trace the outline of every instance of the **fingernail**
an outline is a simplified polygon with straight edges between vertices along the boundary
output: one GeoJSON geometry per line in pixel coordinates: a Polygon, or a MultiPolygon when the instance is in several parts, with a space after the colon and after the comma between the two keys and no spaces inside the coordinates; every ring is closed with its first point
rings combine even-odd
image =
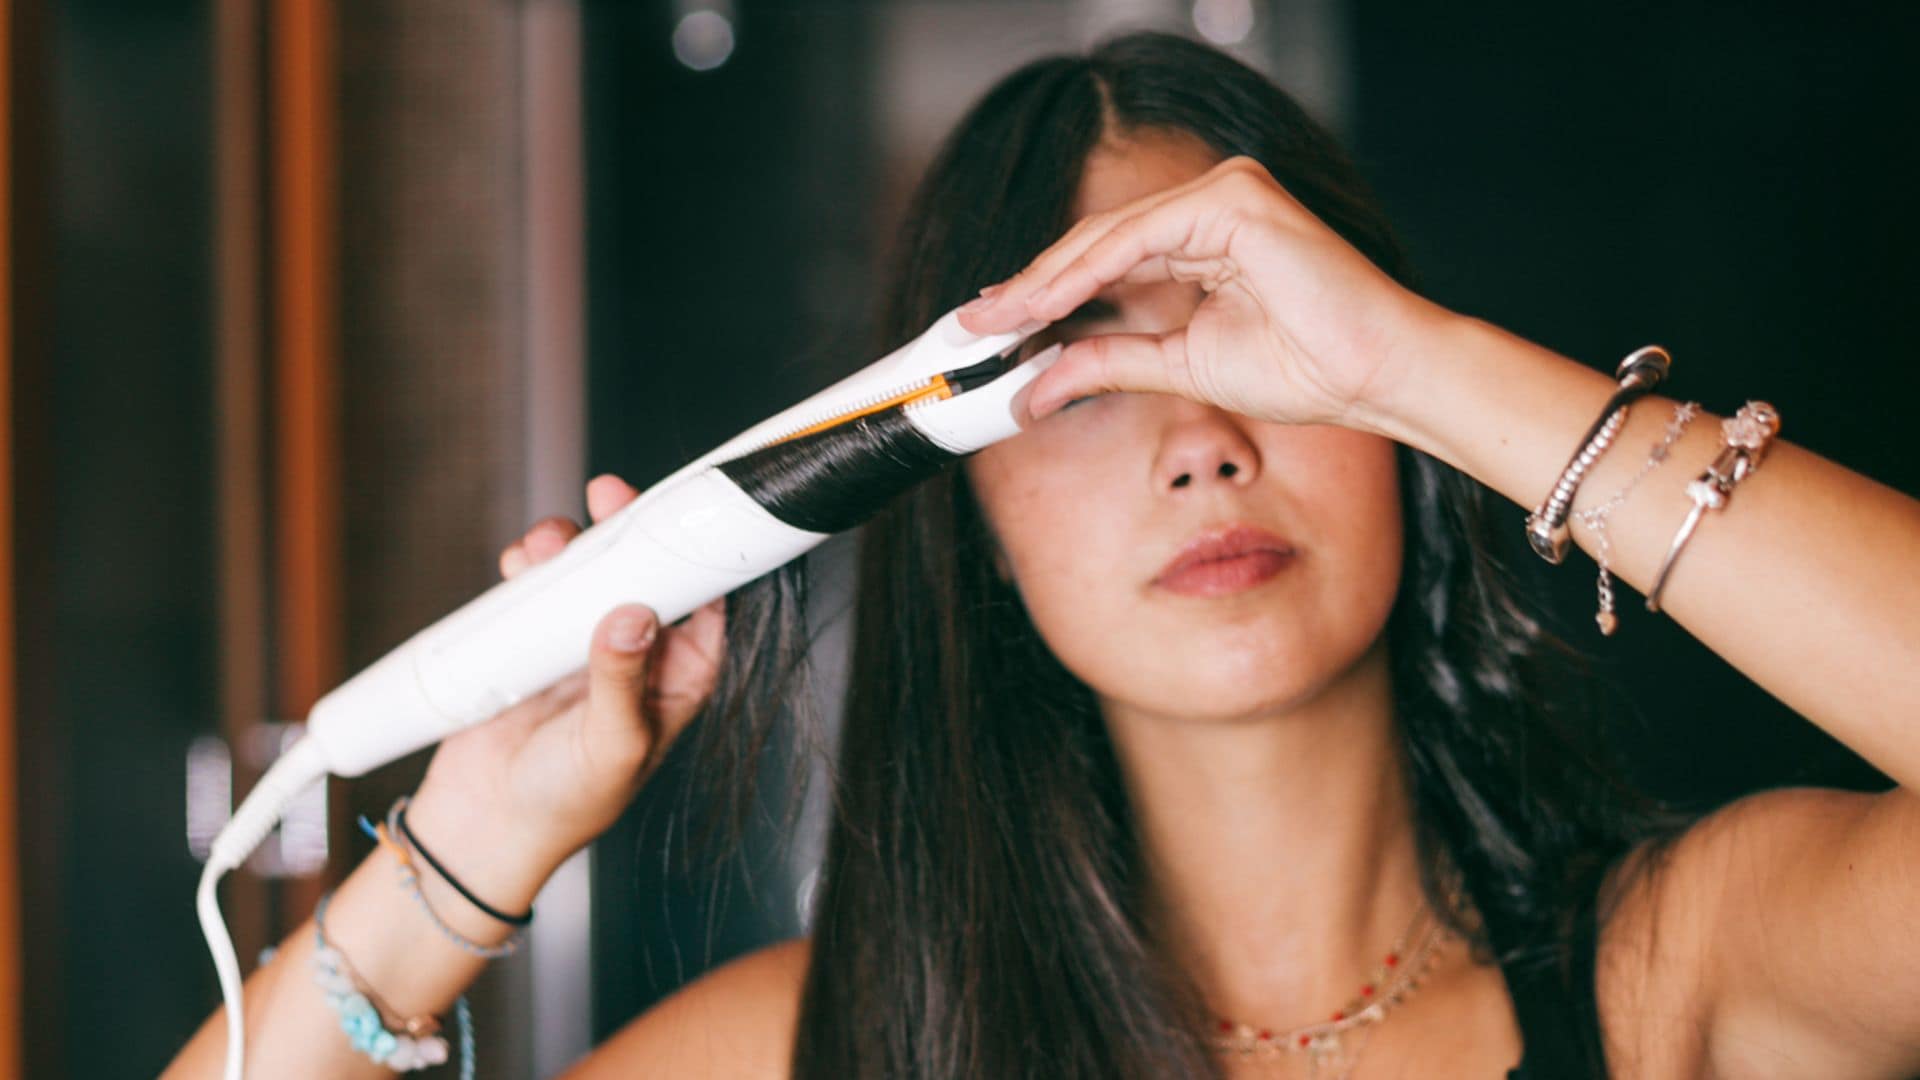
{"type": "Polygon", "coordinates": [[[1030,357],[1026,362],[1028,366],[1037,372],[1044,372],[1059,360],[1064,352],[1065,342],[1056,342],[1030,357]]]}
{"type": "Polygon", "coordinates": [[[971,312],[983,310],[991,306],[995,301],[1005,290],[1007,286],[1007,282],[1000,282],[985,287],[981,289],[977,298],[962,306],[961,310],[971,312]]]}
{"type": "Polygon", "coordinates": [[[1030,422],[1036,422],[1044,417],[1051,409],[1052,394],[1050,390],[1044,399],[1041,394],[1037,392],[1030,391],[1026,403],[1026,408],[1030,422]]]}
{"type": "Polygon", "coordinates": [[[628,653],[640,651],[652,641],[657,627],[656,621],[641,614],[627,614],[617,619],[609,631],[609,644],[615,650],[628,653]]]}

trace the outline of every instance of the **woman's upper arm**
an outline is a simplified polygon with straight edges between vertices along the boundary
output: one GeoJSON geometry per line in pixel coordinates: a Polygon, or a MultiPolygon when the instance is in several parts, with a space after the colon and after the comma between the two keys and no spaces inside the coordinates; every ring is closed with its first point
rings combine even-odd
{"type": "Polygon", "coordinates": [[[559,1080],[609,1080],[639,1075],[684,1078],[787,1078],[795,1035],[799,1001],[810,956],[810,940],[796,937],[743,955],[703,975],[638,1016],[564,1073],[559,1080]]]}

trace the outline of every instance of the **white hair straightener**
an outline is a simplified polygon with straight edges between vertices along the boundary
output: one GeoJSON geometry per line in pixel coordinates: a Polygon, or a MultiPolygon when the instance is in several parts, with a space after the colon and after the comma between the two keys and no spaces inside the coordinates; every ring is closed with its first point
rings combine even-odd
{"type": "Polygon", "coordinates": [[[1019,345],[1044,325],[1036,322],[999,335],[973,336],[950,311],[915,341],[747,430],[646,489],[624,508],[576,536],[559,555],[500,583],[416,634],[314,704],[303,737],[268,769],[213,843],[197,893],[197,911],[218,971],[229,1026],[225,1077],[240,1080],[243,1060],[242,985],[239,964],[217,904],[217,879],[245,862],[299,793],[328,774],[356,777],[491,717],[583,666],[597,621],[616,606],[644,602],[665,625],[797,558],[839,531],[858,525],[902,491],[951,462],[1015,434],[1027,423],[1012,398],[1058,357],[1059,345],[1019,362],[1019,345]]]}

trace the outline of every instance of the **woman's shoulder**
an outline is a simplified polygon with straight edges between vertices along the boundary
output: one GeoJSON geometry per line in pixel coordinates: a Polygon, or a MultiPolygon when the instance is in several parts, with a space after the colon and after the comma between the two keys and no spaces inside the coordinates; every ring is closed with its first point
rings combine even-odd
{"type": "Polygon", "coordinates": [[[1730,943],[1765,933],[1766,890],[1801,874],[1792,865],[1835,839],[1835,824],[1856,819],[1871,804],[1871,796],[1822,788],[1785,788],[1753,793],[1694,819],[1689,825],[1636,845],[1609,868],[1598,894],[1594,984],[1610,1064],[1617,1074],[1641,1076],[1696,1075],[1707,1069],[1717,995],[1726,990],[1716,972],[1730,943]]]}
{"type": "MultiPolygon", "coordinates": [[[[1912,906],[1912,868],[1892,853],[1911,850],[1918,804],[1901,787],[1878,794],[1821,788],[1776,788],[1738,798],[1687,827],[1660,859],[1644,859],[1620,874],[1619,905],[1601,938],[1599,988],[1610,1050],[1671,1055],[1684,1048],[1699,1065],[1692,1073],[1748,1074],[1760,1061],[1822,1061],[1825,1074],[1909,1074],[1912,1055],[1910,1002],[1916,981],[1900,937],[1889,932],[1912,906]]],[[[1630,1077],[1668,1074],[1647,1068],[1629,1069],[1630,1077]]]]}
{"type": "Polygon", "coordinates": [[[790,1074],[790,1058],[796,1032],[799,1002],[810,960],[811,939],[800,936],[765,946],[722,964],[677,991],[631,1021],[566,1072],[560,1080],[596,1080],[637,1075],[660,1075],[677,1077],[784,1078],[790,1074]]]}
{"type": "Polygon", "coordinates": [[[1705,1039],[1706,981],[1714,887],[1708,876],[1707,850],[1716,845],[1727,812],[1724,808],[1641,840],[1611,862],[1601,877],[1587,913],[1588,933],[1580,942],[1590,949],[1594,999],[1610,1074],[1659,1077],[1701,1075],[1706,1069],[1708,1049],[1705,1039]]]}

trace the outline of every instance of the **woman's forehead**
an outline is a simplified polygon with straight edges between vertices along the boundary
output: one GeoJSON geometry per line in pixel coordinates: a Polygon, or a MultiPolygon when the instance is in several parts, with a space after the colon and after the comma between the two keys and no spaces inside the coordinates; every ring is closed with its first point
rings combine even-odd
{"type": "Polygon", "coordinates": [[[1186,182],[1202,174],[1221,159],[1206,143],[1190,133],[1175,129],[1139,128],[1122,135],[1108,134],[1090,151],[1085,162],[1072,213],[1075,220],[1121,206],[1142,197],[1186,182]]]}

